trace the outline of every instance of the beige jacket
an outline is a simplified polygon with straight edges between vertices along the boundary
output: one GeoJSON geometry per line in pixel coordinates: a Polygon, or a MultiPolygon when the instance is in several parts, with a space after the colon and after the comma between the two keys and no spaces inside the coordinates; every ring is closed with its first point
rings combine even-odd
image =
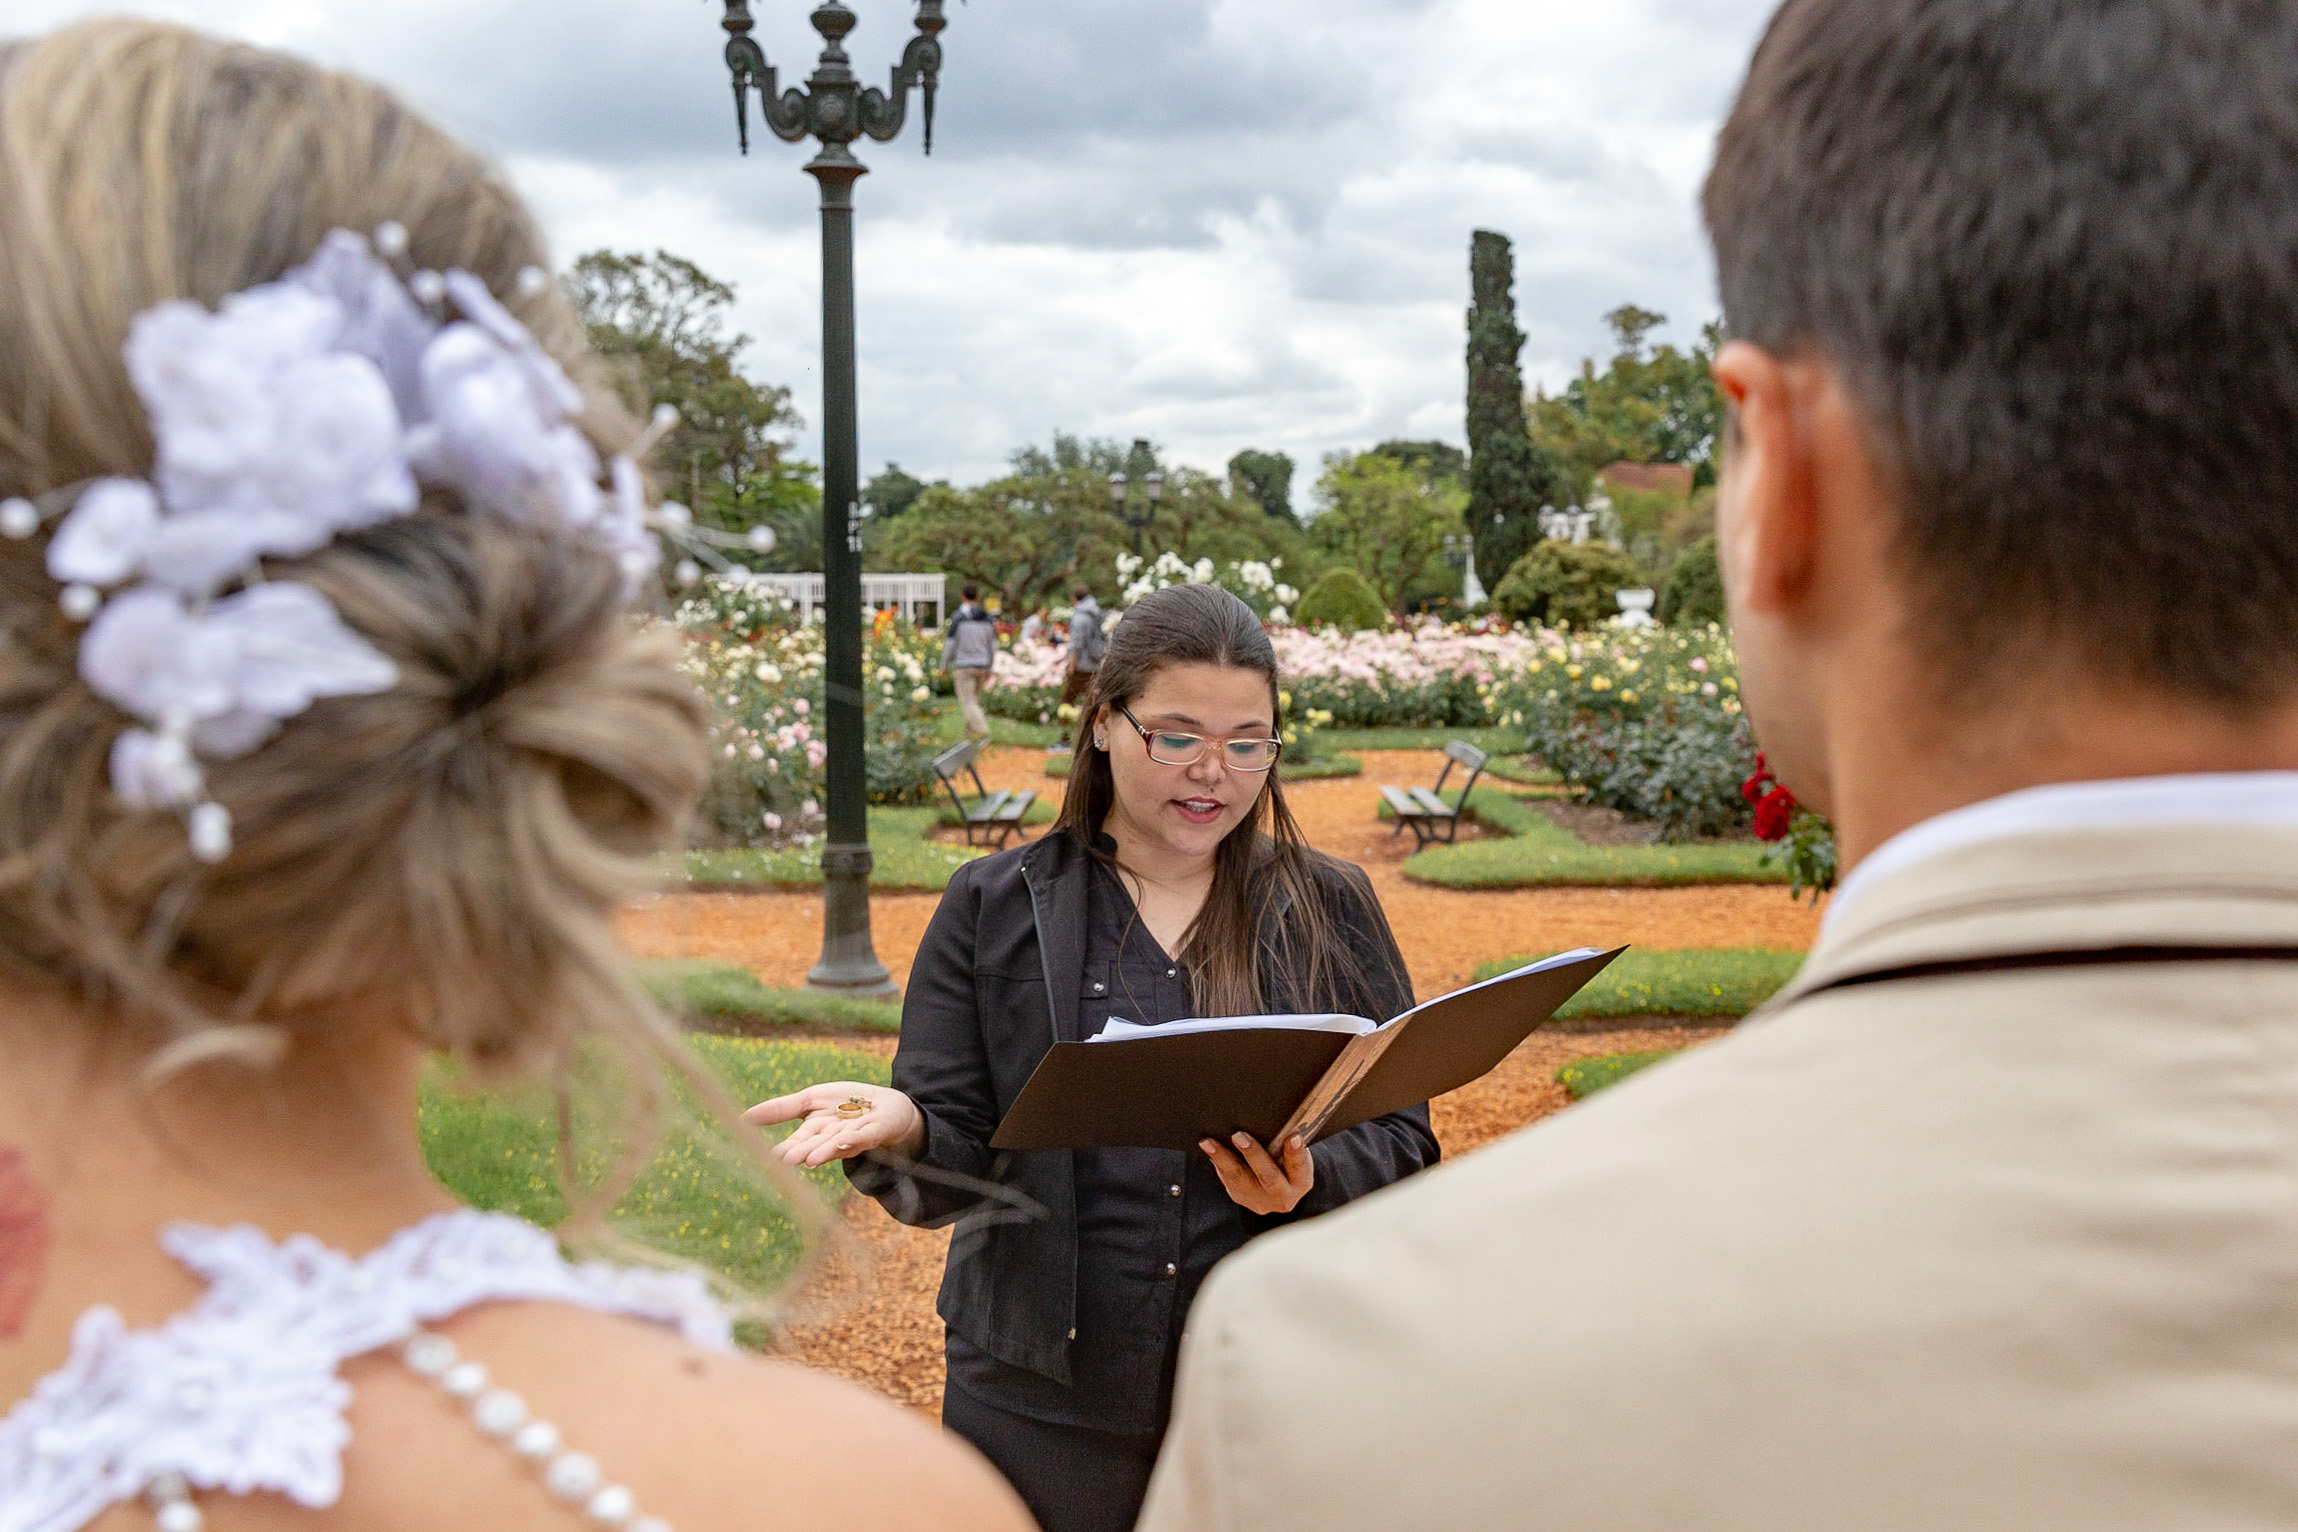
{"type": "Polygon", "coordinates": [[[1192,1317],[1174,1423],[1141,1526],[1147,1532],[1548,1529],[2086,1531],[2298,1528],[2298,961],[2078,968],[1915,980],[1802,995],[1836,977],[1934,959],[2119,944],[2298,945],[2298,829],[2149,828],[2025,835],[1948,853],[1879,880],[1840,913],[1793,988],[1728,1040],[1672,1061],[1484,1152],[1249,1247],[1214,1273],[1192,1317]]]}

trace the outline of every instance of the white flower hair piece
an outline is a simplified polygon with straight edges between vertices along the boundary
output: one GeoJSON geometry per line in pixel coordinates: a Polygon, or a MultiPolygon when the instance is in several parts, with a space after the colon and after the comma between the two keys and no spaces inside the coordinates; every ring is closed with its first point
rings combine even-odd
{"type": "MultiPolygon", "coordinates": [[[[147,412],[156,451],[151,479],[105,478],[42,498],[0,501],[0,536],[25,540],[63,511],[45,552],[66,615],[85,624],[78,667],[89,688],[139,722],[118,736],[108,760],[113,792],[128,805],[181,813],[195,857],[212,865],[231,853],[231,815],[208,795],[203,763],[244,758],[320,698],[383,693],[399,672],[311,586],[264,577],[263,560],[309,555],[339,535],[413,513],[425,486],[454,491],[468,510],[586,536],[617,561],[632,595],[661,562],[652,526],[690,543],[698,536],[682,506],[650,513],[637,461],[678,419],[665,405],[632,453],[603,466],[574,421],[585,401],[560,367],[477,277],[463,271],[398,273],[409,243],[404,229],[388,223],[370,240],[346,229],[330,234],[309,262],[275,281],[228,297],[215,312],[189,301],[164,302],[134,319],[125,353],[131,381],[147,412]]],[[[549,280],[539,269],[520,274],[519,297],[537,296],[549,280]]]]}

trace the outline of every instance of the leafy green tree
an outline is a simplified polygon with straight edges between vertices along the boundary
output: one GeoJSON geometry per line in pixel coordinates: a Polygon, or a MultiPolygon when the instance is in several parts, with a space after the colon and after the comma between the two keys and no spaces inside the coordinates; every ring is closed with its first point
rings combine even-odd
{"type": "Polygon", "coordinates": [[[873,517],[871,555],[881,567],[941,572],[980,580],[997,591],[1009,611],[1066,603],[1069,587],[1081,578],[1108,601],[1120,594],[1116,557],[1132,548],[1132,534],[1117,514],[1107,486],[1110,473],[1123,471],[1136,478],[1158,466],[1165,477],[1163,495],[1143,540],[1148,558],[1169,550],[1191,561],[1209,557],[1216,563],[1285,558],[1288,584],[1308,578],[1307,540],[1291,521],[1266,514],[1259,505],[1199,470],[1158,465],[1153,452],[1135,460],[1130,447],[1058,433],[1049,447],[1028,446],[1014,454],[1009,475],[975,488],[929,485],[908,512],[887,524],[873,517]]]}
{"type": "Polygon", "coordinates": [[[1455,482],[1431,480],[1384,454],[1366,453],[1355,456],[1333,454],[1317,487],[1322,507],[1309,527],[1310,540],[1334,563],[1352,568],[1365,578],[1389,610],[1401,613],[1412,594],[1458,586],[1458,574],[1444,562],[1444,538],[1465,533],[1462,514],[1467,498],[1455,482]]]}
{"type": "Polygon", "coordinates": [[[1468,478],[1468,455],[1461,449],[1440,441],[1417,441],[1396,439],[1383,442],[1371,449],[1373,455],[1385,457],[1413,470],[1430,482],[1446,481],[1465,486],[1468,478]]]}
{"type": "Polygon", "coordinates": [[[599,250],[580,257],[566,281],[591,346],[628,406],[642,415],[665,402],[679,409],[679,423],[655,452],[654,463],[668,493],[685,499],[701,523],[738,533],[764,523],[774,528],[779,542],[773,558],[751,561],[778,568],[819,568],[819,495],[814,468],[791,455],[799,419],[787,388],[754,382],[737,365],[750,338],[728,329],[727,318],[736,290],[682,257],[659,250],[648,256],[599,250]]]}
{"type": "Polygon", "coordinates": [[[1615,353],[1600,373],[1593,359],[1584,360],[1581,374],[1554,397],[1540,391],[1528,404],[1531,438],[1564,466],[1574,496],[1584,501],[1601,469],[1615,462],[1686,464],[1694,467],[1696,485],[1712,482],[1715,445],[1723,408],[1709,368],[1722,340],[1720,322],[1706,325],[1699,342],[1687,352],[1670,345],[1647,347],[1648,335],[1666,316],[1628,304],[1604,316],[1614,335],[1615,353]]]}
{"type": "Polygon", "coordinates": [[[901,515],[913,506],[926,487],[924,483],[902,470],[898,464],[889,461],[882,473],[868,481],[862,488],[862,502],[879,521],[889,521],[901,515]]]}
{"type": "Polygon", "coordinates": [[[1511,244],[1504,235],[1480,230],[1472,238],[1471,271],[1474,302],[1468,313],[1467,431],[1470,459],[1466,524],[1474,536],[1479,570],[1505,571],[1542,536],[1537,518],[1543,505],[1562,502],[1567,486],[1560,467],[1528,434],[1519,357],[1525,339],[1516,322],[1511,244]]]}
{"type": "Polygon", "coordinates": [[[1248,449],[1238,453],[1229,461],[1228,468],[1232,489],[1257,505],[1268,515],[1294,520],[1291,498],[1291,488],[1296,466],[1290,455],[1248,449]]]}

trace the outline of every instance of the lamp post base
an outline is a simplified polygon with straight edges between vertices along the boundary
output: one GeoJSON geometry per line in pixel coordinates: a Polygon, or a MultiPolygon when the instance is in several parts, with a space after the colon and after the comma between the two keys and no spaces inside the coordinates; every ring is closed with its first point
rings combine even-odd
{"type": "Polygon", "coordinates": [[[824,943],[820,959],[806,977],[809,990],[866,999],[891,999],[900,994],[886,966],[875,955],[870,926],[869,879],[874,859],[867,843],[859,845],[836,845],[824,847],[824,943]]]}

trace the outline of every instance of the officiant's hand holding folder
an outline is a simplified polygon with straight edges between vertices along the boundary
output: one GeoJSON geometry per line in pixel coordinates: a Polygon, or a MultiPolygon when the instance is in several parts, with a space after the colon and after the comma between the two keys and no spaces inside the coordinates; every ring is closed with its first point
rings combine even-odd
{"type": "Polygon", "coordinates": [[[1001,1122],[991,1143],[997,1149],[1148,1147],[1192,1151],[1206,1138],[1224,1141],[1238,1129],[1271,1146],[1298,1134],[1308,1142],[1422,1102],[1483,1077],[1625,950],[1567,952],[1419,1005],[1385,1023],[1345,1015],[1216,1018],[1146,1026],[1115,1020],[1091,1041],[1055,1043],[1001,1122]]]}

